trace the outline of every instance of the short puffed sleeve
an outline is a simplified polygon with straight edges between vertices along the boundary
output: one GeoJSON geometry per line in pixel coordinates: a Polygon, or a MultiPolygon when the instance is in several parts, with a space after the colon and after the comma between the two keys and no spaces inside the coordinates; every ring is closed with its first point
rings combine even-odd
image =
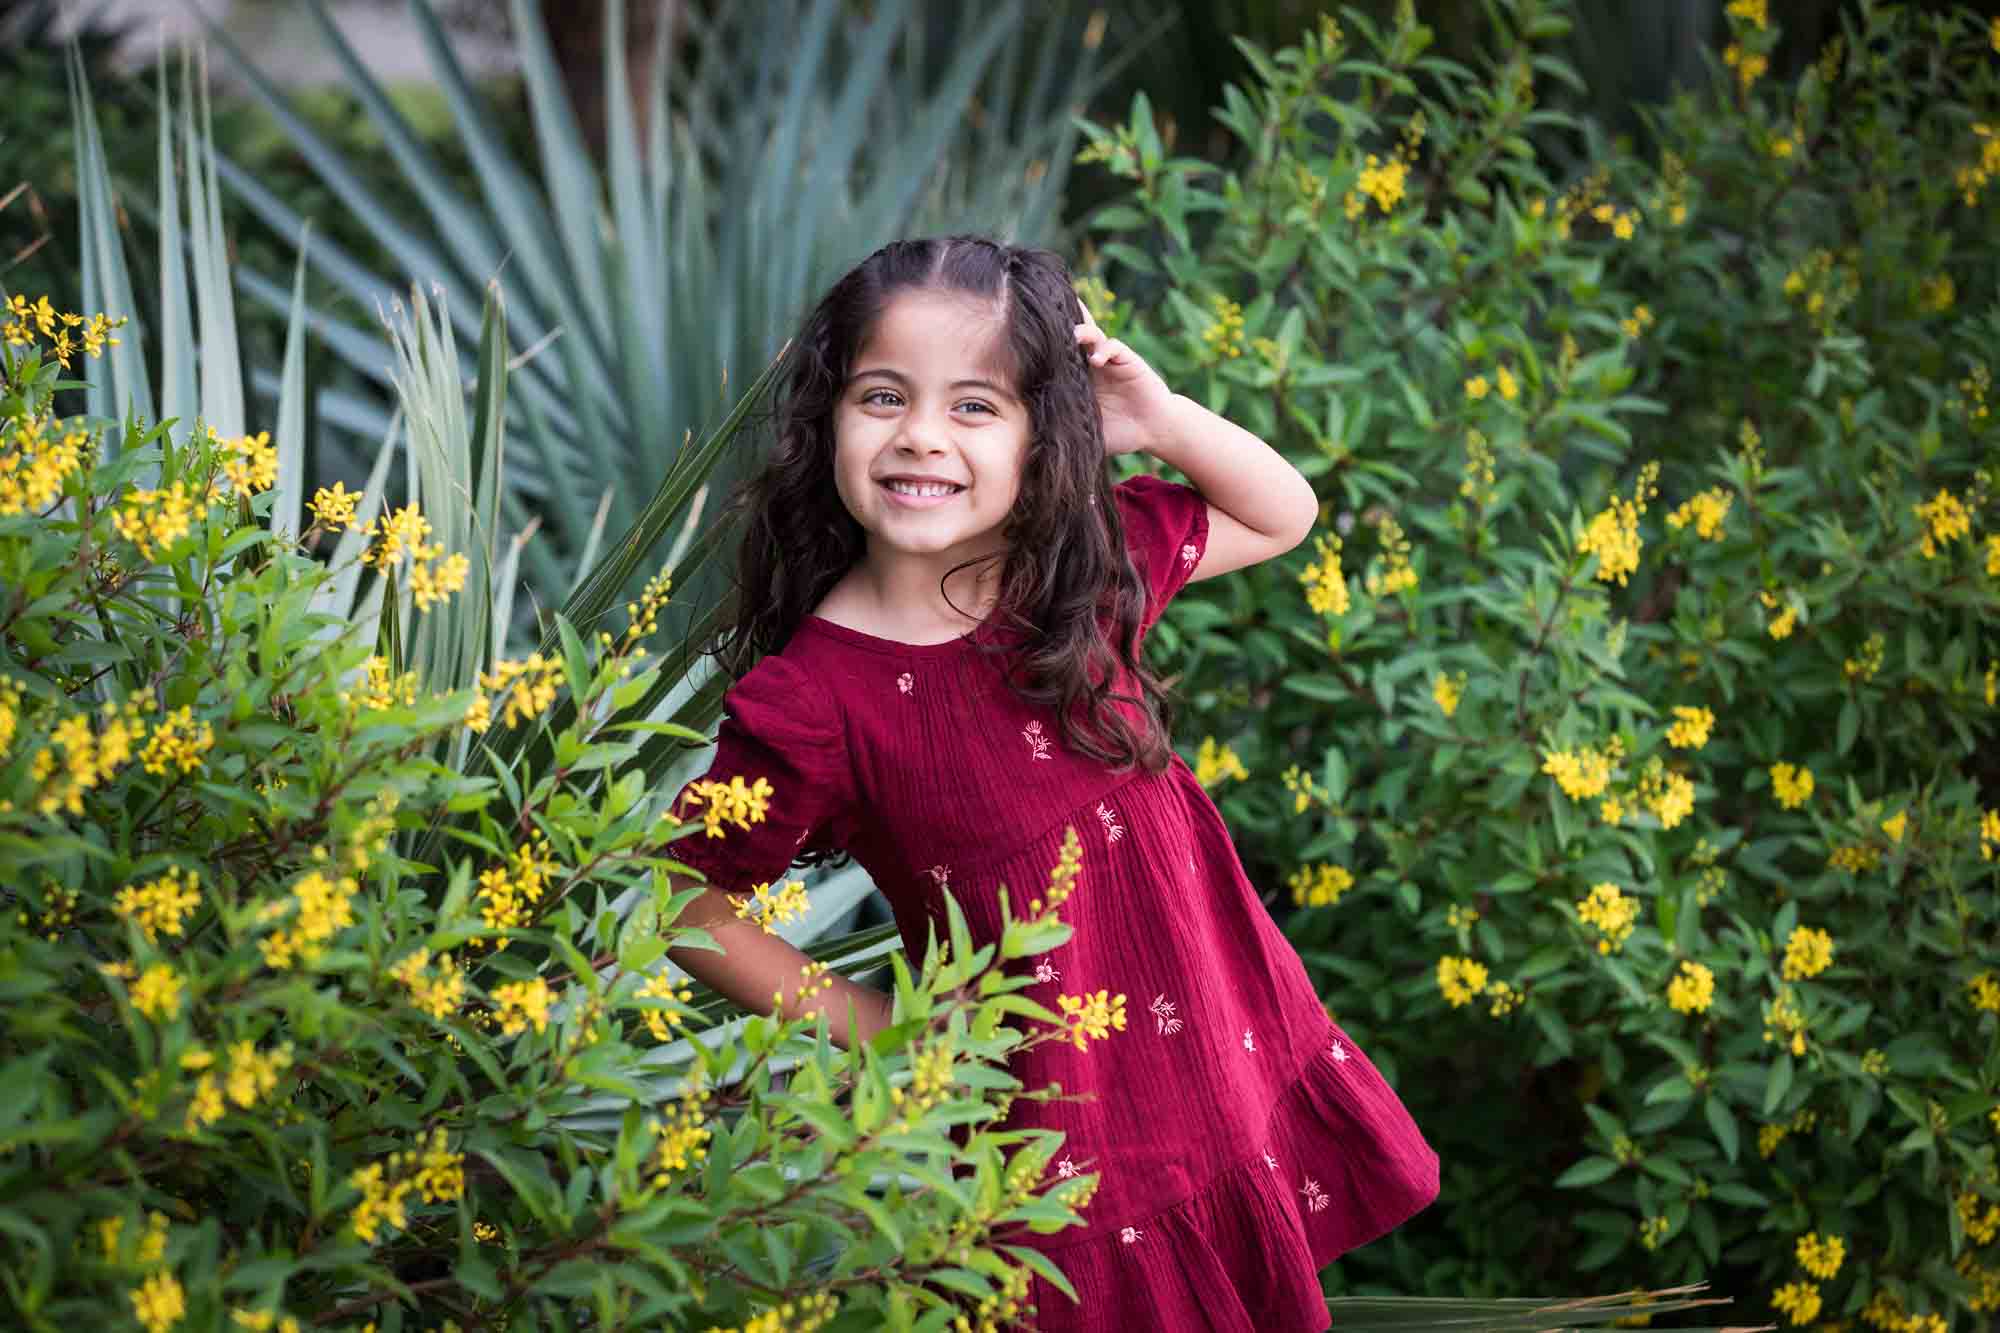
{"type": "Polygon", "coordinates": [[[1148,474],[1139,474],[1119,482],[1112,491],[1119,508],[1127,547],[1147,591],[1147,605],[1141,630],[1151,627],[1171,599],[1182,589],[1206,548],[1209,526],[1207,501],[1193,487],[1148,474]]]}
{"type": "Polygon", "coordinates": [[[712,887],[742,894],[779,878],[804,848],[837,846],[849,823],[853,789],[841,717],[832,698],[810,673],[776,653],[764,658],[725,693],[715,756],[705,775],[683,786],[672,808],[683,822],[698,826],[672,844],[667,855],[703,873],[712,887]],[[732,791],[701,797],[695,790],[700,782],[718,783],[732,791]],[[720,808],[726,818],[707,819],[708,808],[720,808]]]}

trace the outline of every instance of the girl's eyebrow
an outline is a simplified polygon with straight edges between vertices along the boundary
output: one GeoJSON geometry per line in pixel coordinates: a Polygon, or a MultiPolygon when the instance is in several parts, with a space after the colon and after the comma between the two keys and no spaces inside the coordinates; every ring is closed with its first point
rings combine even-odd
{"type": "MultiPolygon", "coordinates": [[[[984,379],[959,379],[946,386],[953,391],[970,388],[984,390],[1017,402],[1017,396],[1003,385],[984,379]]],[[[911,384],[910,378],[899,371],[885,367],[864,369],[854,373],[850,378],[850,383],[869,378],[885,379],[906,388],[911,384]]]]}

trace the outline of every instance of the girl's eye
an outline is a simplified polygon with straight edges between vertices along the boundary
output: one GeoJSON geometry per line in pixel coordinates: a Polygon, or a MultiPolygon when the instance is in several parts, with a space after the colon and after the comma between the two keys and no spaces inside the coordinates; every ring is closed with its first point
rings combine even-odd
{"type": "Polygon", "coordinates": [[[859,400],[865,405],[880,405],[882,399],[887,398],[893,399],[897,397],[893,390],[882,388],[877,388],[866,391],[859,400]]]}
{"type": "Polygon", "coordinates": [[[960,408],[975,408],[979,410],[991,414],[993,410],[990,405],[978,400],[968,400],[960,404],[960,408]]]}

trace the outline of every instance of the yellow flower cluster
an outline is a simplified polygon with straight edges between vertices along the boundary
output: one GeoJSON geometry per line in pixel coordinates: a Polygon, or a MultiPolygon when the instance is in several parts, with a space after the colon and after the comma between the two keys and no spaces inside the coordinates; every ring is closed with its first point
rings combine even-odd
{"type": "Polygon", "coordinates": [[[1899,811],[1897,814],[1882,822],[1881,827],[1892,843],[1899,844],[1905,835],[1908,819],[1908,811],[1899,811]]]}
{"type": "Polygon", "coordinates": [[[1703,964],[1689,960],[1683,960],[1678,973],[1668,983],[1667,996],[1670,1007],[1680,1014],[1705,1013],[1712,1004],[1715,987],[1713,971],[1703,964]]]}
{"type": "Polygon", "coordinates": [[[1664,763],[1657,755],[1648,760],[1635,793],[1637,799],[1654,813],[1665,829],[1672,830],[1692,812],[1696,800],[1692,781],[1685,775],[1667,770],[1664,763]]]}
{"type": "Polygon", "coordinates": [[[1781,972],[1782,978],[1787,981],[1808,979],[1817,975],[1831,965],[1834,945],[1830,935],[1823,930],[1809,927],[1796,927],[1788,937],[1781,972]]]}
{"type": "Polygon", "coordinates": [[[1082,844],[1073,824],[1065,827],[1064,842],[1059,850],[1058,863],[1052,870],[1046,902],[1039,896],[1029,903],[1029,914],[1040,919],[1046,913],[1050,918],[1074,891],[1079,876],[1082,851],[1082,844]]]}
{"type": "Polygon", "coordinates": [[[1733,496],[1721,488],[1717,487],[1696,494],[1669,513],[1665,523],[1676,532],[1692,522],[1700,539],[1721,542],[1724,537],[1723,527],[1733,502],[1733,496]]]}
{"type": "Polygon", "coordinates": [[[1884,636],[1879,632],[1870,634],[1864,642],[1857,657],[1844,659],[1843,674],[1848,680],[1872,681],[1879,672],[1885,659],[1886,643],[1884,636]]]}
{"type": "Polygon", "coordinates": [[[1480,506],[1492,504],[1496,496],[1497,463],[1494,451],[1486,436],[1478,429],[1467,429],[1465,442],[1467,457],[1458,494],[1480,506]]]}
{"type": "Polygon", "coordinates": [[[1350,595],[1341,564],[1341,539],[1322,535],[1315,538],[1316,559],[1307,565],[1298,578],[1306,588],[1306,598],[1310,610],[1316,614],[1345,615],[1350,607],[1350,595]]]}
{"type": "Polygon", "coordinates": [[[341,693],[342,702],[349,708],[364,711],[384,711],[399,707],[409,707],[415,704],[418,692],[416,672],[409,671],[393,676],[389,660],[379,655],[370,655],[362,665],[362,675],[357,689],[341,693]]]}
{"type": "Polygon", "coordinates": [[[1620,324],[1622,331],[1630,338],[1638,338],[1655,323],[1655,317],[1646,304],[1641,303],[1636,306],[1630,316],[1621,319],[1620,324]]]}
{"type": "MultiPolygon", "coordinates": [[[[1784,609],[1769,619],[1767,630],[1773,640],[1782,640],[1790,636],[1796,626],[1798,615],[1797,603],[1787,595],[1784,599],[1784,609]]],[[[1780,597],[1769,590],[1762,590],[1759,594],[1760,601],[1766,608],[1775,610],[1779,605],[1780,597]]]]}
{"type": "Polygon", "coordinates": [[[238,494],[249,496],[274,487],[277,477],[277,454],[267,431],[226,440],[217,433],[211,425],[205,430],[209,445],[218,459],[225,478],[238,494]]]}
{"type": "Polygon", "coordinates": [[[113,908],[116,914],[139,927],[151,944],[157,944],[160,933],[179,938],[183,933],[183,921],[195,911],[200,899],[197,874],[175,866],[168,869],[167,873],[143,884],[127,885],[114,899],[113,908]]]}
{"type": "Polygon", "coordinates": [[[1958,1194],[1955,1203],[1967,1237],[1975,1245],[1987,1245],[2000,1236],[2000,1204],[1987,1204],[1982,1213],[1980,1197],[1969,1189],[1958,1194]]]}
{"type": "Polygon", "coordinates": [[[1311,775],[1298,765],[1291,765],[1281,774],[1281,781],[1285,789],[1294,793],[1294,814],[1302,814],[1316,800],[1325,800],[1326,790],[1317,786],[1311,775]]]}
{"type": "Polygon", "coordinates": [[[164,963],[158,963],[149,967],[131,986],[131,1002],[140,1012],[157,1023],[178,1014],[183,983],[172,967],[164,963]]]}
{"type": "Polygon", "coordinates": [[[292,1066],[292,1048],[288,1042],[261,1054],[252,1041],[243,1040],[226,1047],[227,1068],[220,1078],[213,1068],[215,1055],[198,1046],[183,1054],[179,1062],[184,1070],[201,1071],[184,1123],[185,1132],[193,1133],[221,1119],[225,1111],[224,1097],[246,1111],[275,1092],[281,1075],[292,1066]]]}
{"type": "Polygon", "coordinates": [[[954,1037],[947,1031],[916,1052],[911,1059],[911,1081],[907,1093],[901,1086],[889,1089],[889,1100],[900,1110],[903,1123],[906,1127],[945,1099],[954,1080],[954,1037]]]}
{"type": "Polygon", "coordinates": [[[1094,992],[1086,992],[1080,995],[1063,994],[1058,997],[1058,1004],[1071,1039],[1078,1050],[1086,1050],[1086,1039],[1103,1040],[1113,1028],[1123,1031],[1126,1027],[1125,993],[1109,996],[1107,989],[1094,992]]]}
{"type": "Polygon", "coordinates": [[[1943,1316],[1936,1313],[1921,1315],[1906,1313],[1897,1297],[1885,1287],[1879,1285],[1867,1305],[1861,1311],[1861,1320],[1888,1333],[1947,1333],[1948,1326],[1943,1316]]]}
{"type": "Polygon", "coordinates": [[[1075,279],[1072,285],[1080,301],[1089,312],[1094,320],[1101,324],[1111,316],[1115,308],[1115,295],[1100,276],[1083,276],[1075,279]]]}
{"type": "Polygon", "coordinates": [[[1377,511],[1370,521],[1378,529],[1382,565],[1380,569],[1371,568],[1363,580],[1368,595],[1376,597],[1387,596],[1417,588],[1420,580],[1410,561],[1411,544],[1398,522],[1385,511],[1377,511]]]}
{"type": "Polygon", "coordinates": [[[2000,132],[1984,122],[1975,122],[1972,127],[1978,146],[1976,160],[1959,168],[1955,174],[1955,180],[1968,207],[1976,206],[1980,194],[1995,174],[2000,174],[2000,132]]]}
{"type": "Polygon", "coordinates": [[[1837,1275],[1845,1256],[1845,1239],[1838,1235],[1829,1235],[1823,1239],[1815,1232],[1809,1232],[1799,1238],[1796,1244],[1795,1251],[1798,1262],[1812,1277],[1829,1281],[1837,1275]]]}
{"type": "Polygon", "coordinates": [[[1638,517],[1646,511],[1649,500],[1658,494],[1656,483],[1659,469],[1657,462],[1648,462],[1642,469],[1631,498],[1614,497],[1608,506],[1591,519],[1578,543],[1579,554],[1598,556],[1597,580],[1627,586],[1629,575],[1637,570],[1643,541],[1638,534],[1638,517]]]}
{"type": "Polygon", "coordinates": [[[1293,873],[1288,880],[1295,905],[1313,907],[1336,905],[1343,894],[1353,886],[1354,878],[1349,870],[1326,862],[1314,866],[1303,866],[1293,873]]]}
{"type": "Polygon", "coordinates": [[[535,977],[528,980],[500,984],[491,994],[498,1007],[497,1017],[503,1036],[511,1036],[522,1033],[531,1022],[538,1034],[545,1033],[556,996],[543,978],[535,977]]]}
{"type": "Polygon", "coordinates": [[[1437,984],[1446,1002],[1454,1009],[1469,1004],[1487,988],[1489,976],[1487,967],[1471,958],[1446,955],[1439,958],[1436,974],[1437,984]]]}
{"type": "Polygon", "coordinates": [[[678,987],[663,973],[648,978],[635,994],[637,998],[666,1000],[672,1002],[664,1007],[642,1009],[641,1015],[648,1030],[656,1041],[664,1042],[672,1039],[674,1030],[685,1022],[686,1014],[683,1008],[692,1001],[692,987],[685,985],[678,987]]]}
{"type": "Polygon", "coordinates": [[[1759,30],[1765,29],[1768,25],[1767,0],[1730,0],[1725,9],[1726,16],[1749,23],[1759,30]]]}
{"type": "Polygon", "coordinates": [[[319,487],[305,506],[314,516],[314,526],[334,530],[354,530],[358,528],[356,517],[357,506],[364,497],[362,493],[346,491],[344,483],[337,481],[332,488],[319,487]]]}
{"type": "Polygon", "coordinates": [[[1969,999],[1976,1009],[2000,1014],[2000,980],[1992,970],[1979,972],[1967,981],[1969,999]]]}
{"type": "Polygon", "coordinates": [[[1872,872],[1879,867],[1882,857],[1882,849],[1871,844],[1858,843],[1839,846],[1830,855],[1827,862],[1828,868],[1856,875],[1872,872]]]}
{"type": "Polygon", "coordinates": [[[50,434],[59,424],[48,415],[25,415],[9,420],[6,434],[0,437],[0,518],[47,509],[61,494],[66,480],[82,469],[89,433],[75,427],[50,434]]]}
{"type": "Polygon", "coordinates": [[[1503,980],[1495,979],[1488,983],[1484,992],[1490,1001],[1489,1012],[1492,1017],[1504,1017],[1519,1007],[1524,993],[1503,980]]]}
{"type": "Polygon", "coordinates": [[[1817,1318],[1823,1304],[1818,1284],[1806,1282],[1789,1282],[1778,1288],[1773,1295],[1771,1303],[1774,1308],[1785,1314],[1794,1325],[1808,1324],[1817,1318]]]}
{"type": "Polygon", "coordinates": [[[1597,221],[1610,227],[1613,235],[1620,240],[1630,240],[1635,233],[1638,214],[1632,210],[1622,210],[1609,203],[1602,203],[1591,209],[1591,216],[1597,221]]]}
{"type": "Polygon", "coordinates": [[[414,1006],[435,1019],[443,1019],[455,1013],[463,1002],[466,988],[464,978],[449,952],[439,955],[433,968],[428,948],[420,948],[389,969],[390,976],[406,988],[414,1006]]]}
{"type": "Polygon", "coordinates": [[[1763,1006],[1764,1041],[1778,1043],[1787,1046],[1794,1056],[1803,1056],[1806,1051],[1805,1033],[1809,1025],[1790,986],[1780,986],[1776,996],[1763,1006]]]}
{"type": "Polygon", "coordinates": [[[487,868],[478,877],[481,916],[488,929],[497,930],[522,927],[530,923],[535,906],[558,876],[560,868],[544,835],[537,833],[516,848],[510,860],[487,868]]]}
{"type": "Polygon", "coordinates": [[[21,686],[10,678],[0,675],[0,757],[4,757],[10,748],[18,729],[22,714],[21,709],[23,694],[21,686]]]}
{"type": "Polygon", "coordinates": [[[259,921],[274,920],[291,913],[294,921],[290,929],[276,931],[258,941],[266,967],[279,971],[296,963],[313,964],[323,955],[331,938],[355,922],[352,899],[360,887],[353,877],[314,868],[293,885],[290,894],[264,907],[259,921]]]}
{"type": "Polygon", "coordinates": [[[705,837],[723,837],[725,822],[747,831],[751,824],[764,822],[773,790],[766,778],[760,777],[748,785],[741,775],[736,775],[726,784],[716,781],[702,780],[691,783],[682,800],[702,807],[705,837]]]}
{"type": "Polygon", "coordinates": [[[1709,740],[1715,719],[1711,710],[1702,707],[1676,706],[1672,710],[1675,720],[1670,726],[1666,738],[1669,745],[1681,749],[1701,750],[1709,740]]]}
{"type": "Polygon", "coordinates": [[[463,1154],[448,1151],[446,1132],[439,1127],[413,1151],[392,1153],[384,1162],[371,1163],[350,1173],[349,1182],[363,1195],[350,1220],[351,1231],[364,1243],[374,1244],[376,1233],[385,1226],[397,1231],[407,1228],[407,1198],[415,1192],[427,1203],[449,1202],[462,1197],[464,1190],[463,1154]]]}
{"type": "Polygon", "coordinates": [[[1462,699],[1468,673],[1461,671],[1454,677],[1442,672],[1435,672],[1432,683],[1432,696],[1439,709],[1448,718],[1454,716],[1457,708],[1462,699]]]}
{"type": "Polygon", "coordinates": [[[1639,913],[1639,900],[1635,897],[1623,894],[1617,886],[1607,881],[1593,886],[1587,898],[1577,901],[1576,909],[1580,918],[1600,932],[1597,948],[1601,955],[1619,951],[1632,932],[1639,913]]]}
{"type": "Polygon", "coordinates": [[[465,555],[456,553],[446,557],[441,545],[427,542],[433,528],[415,503],[371,521],[363,534],[376,543],[365,552],[361,560],[387,577],[408,557],[412,597],[418,610],[425,610],[461,590],[470,567],[465,555]]]}
{"type": "MultiPolygon", "coordinates": [[[[749,1319],[740,1329],[714,1325],[703,1333],[814,1333],[832,1320],[839,1310],[838,1298],[830,1293],[821,1291],[782,1302],[749,1319]]],[[[952,1326],[954,1333],[969,1333],[974,1327],[965,1315],[960,1315],[952,1326]]],[[[999,1325],[983,1321],[976,1333],[997,1332],[999,1325]]],[[[993,1297],[982,1302],[982,1306],[994,1304],[993,1297]]],[[[1097,11],[1097,17],[1102,18],[1102,11],[1097,11]]]]}
{"type": "Polygon", "coordinates": [[[1644,1219],[1640,1224],[1638,1230],[1638,1239],[1642,1248],[1654,1252],[1665,1239],[1670,1227],[1667,1217],[1656,1215],[1644,1219]]]}
{"type": "Polygon", "coordinates": [[[1210,299],[1210,307],[1215,316],[1201,335],[1212,354],[1225,359],[1235,359],[1240,357],[1244,349],[1244,331],[1245,325],[1242,308],[1239,304],[1218,294],[1210,299]]]}
{"type": "Polygon", "coordinates": [[[655,1156],[656,1173],[651,1181],[655,1188],[663,1188],[671,1183],[671,1173],[687,1169],[707,1156],[705,1145],[712,1135],[706,1125],[707,1105],[712,1095],[708,1086],[705,1067],[698,1061],[690,1067],[682,1095],[676,1103],[673,1119],[668,1122],[652,1121],[651,1126],[660,1136],[655,1156]]]}
{"type": "Polygon", "coordinates": [[[112,517],[114,530],[137,548],[142,559],[151,561],[193,531],[193,523],[206,519],[208,498],[195,492],[185,481],[176,481],[162,489],[134,489],[122,497],[112,517]]]}
{"type": "Polygon", "coordinates": [[[149,774],[164,775],[172,765],[184,775],[201,768],[204,756],[214,745],[214,733],[211,725],[205,720],[198,723],[193,719],[191,706],[183,706],[167,715],[157,726],[140,754],[141,764],[149,774]]]}
{"type": "Polygon", "coordinates": [[[1344,215],[1351,220],[1359,218],[1366,209],[1366,202],[1372,199],[1382,214],[1389,214],[1406,195],[1409,173],[1426,131],[1426,123],[1420,110],[1409,118],[1395,153],[1386,162],[1375,154],[1367,154],[1357,178],[1356,187],[1343,197],[1344,215]]]}
{"type": "Polygon", "coordinates": [[[148,1277],[130,1293],[135,1319],[150,1333],[165,1333],[180,1321],[186,1313],[185,1295],[180,1283],[170,1271],[163,1269],[148,1277]]]}
{"type": "Polygon", "coordinates": [[[1967,1308],[1975,1314],[2000,1310],[2000,1267],[1985,1267],[1969,1250],[1961,1255],[1953,1267],[1972,1289],[1967,1298],[1967,1308]]]}
{"type": "Polygon", "coordinates": [[[1925,528],[1921,538],[1921,555],[1927,560],[1936,557],[1938,547],[1968,535],[1971,527],[1970,512],[1964,503],[1949,490],[1942,487],[1931,500],[1913,506],[1913,511],[1925,528]]]}
{"type": "Polygon", "coordinates": [[[808,907],[808,899],[804,881],[793,880],[776,887],[767,882],[754,885],[750,895],[738,901],[735,911],[736,918],[751,920],[767,933],[775,934],[774,924],[784,924],[803,917],[808,907]]]}
{"type": "MultiPolygon", "coordinates": [[[[1985,572],[1988,577],[2000,578],[2000,532],[1986,536],[1985,572]]],[[[1987,674],[1988,706],[1993,706],[1992,696],[1994,673],[1994,668],[1989,666],[1987,674]]]]}
{"type": "Polygon", "coordinates": [[[32,347],[38,338],[49,343],[50,353],[64,369],[72,368],[72,359],[80,350],[92,358],[100,358],[108,346],[119,345],[122,340],[109,335],[128,322],[127,317],[112,318],[101,313],[88,317],[55,309],[46,294],[31,303],[22,295],[16,294],[9,297],[0,312],[6,316],[5,324],[0,324],[0,342],[17,347],[32,347]]]}
{"type": "MultiPolygon", "coordinates": [[[[38,749],[31,759],[30,775],[40,788],[35,802],[38,812],[45,815],[64,810],[73,815],[83,814],[83,793],[109,781],[133,756],[134,748],[146,733],[138,700],[128,699],[122,707],[108,702],[101,708],[102,730],[93,730],[88,714],[78,714],[60,721],[50,734],[50,744],[38,749]]],[[[9,743],[19,722],[22,694],[18,686],[0,687],[0,730],[9,743]]],[[[145,755],[154,754],[150,744],[145,755]]]]}
{"type": "Polygon", "coordinates": [[[1769,64],[1767,55],[1754,52],[1746,52],[1740,43],[1732,42],[1724,50],[1724,63],[1737,71],[1740,88],[1745,92],[1768,70],[1769,64]]]}
{"type": "Polygon", "coordinates": [[[1810,799],[1814,791],[1815,783],[1811,770],[1802,766],[1795,766],[1787,762],[1779,762],[1771,765],[1769,771],[1774,791],[1779,802],[1785,809],[1796,809],[1810,799]]]}
{"type": "MultiPolygon", "coordinates": [[[[268,1330],[273,1330],[277,1333],[303,1333],[303,1327],[297,1317],[269,1310],[257,1311],[236,1307],[231,1310],[231,1318],[234,1325],[254,1333],[264,1333],[268,1330]]],[[[373,1323],[363,1327],[363,1333],[373,1333],[373,1323]]]]}
{"type": "Polygon", "coordinates": [[[1554,776],[1566,795],[1575,800],[1593,799],[1604,793],[1611,779],[1617,755],[1613,746],[1601,751],[1593,747],[1586,746],[1573,751],[1565,749],[1545,751],[1542,772],[1554,776]]]}
{"type": "Polygon", "coordinates": [[[1199,784],[1206,788],[1211,788],[1227,779],[1245,780],[1249,776],[1238,755],[1230,746],[1218,743],[1213,736],[1207,736],[1200,742],[1194,770],[1199,784]]]}

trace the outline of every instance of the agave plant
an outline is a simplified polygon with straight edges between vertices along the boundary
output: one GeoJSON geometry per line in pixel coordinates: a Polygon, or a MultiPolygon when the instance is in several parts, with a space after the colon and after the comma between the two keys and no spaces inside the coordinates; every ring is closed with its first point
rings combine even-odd
{"type": "MultiPolygon", "coordinates": [[[[527,585],[545,606],[569,587],[601,506],[611,533],[631,527],[645,495],[726,403],[728,375],[764,366],[818,288],[880,241],[908,231],[978,226],[1041,239],[1051,232],[1071,150],[1071,116],[1105,75],[1060,6],[1029,13],[1015,0],[960,18],[946,50],[929,41],[919,6],[891,0],[864,16],[840,0],[748,0],[689,17],[688,55],[676,60],[662,23],[640,122],[629,82],[623,0],[611,0],[605,26],[606,164],[593,165],[532,0],[511,3],[540,162],[529,166],[510,156],[428,2],[414,0],[410,9],[479,180],[479,199],[454,194],[430,153],[334,26],[322,0],[306,5],[408,184],[405,197],[380,198],[217,25],[211,32],[308,163],[361,219],[407,277],[442,292],[461,338],[472,340],[473,293],[497,274],[509,283],[508,336],[524,353],[508,397],[508,429],[516,442],[501,510],[510,531],[541,523],[521,562],[527,585]]],[[[403,283],[322,242],[310,263],[362,309],[373,309],[403,283]]],[[[316,310],[313,321],[342,362],[386,387],[385,354],[375,333],[316,310]]],[[[302,238],[307,219],[226,159],[221,180],[284,238],[302,238]]],[[[322,402],[324,419],[379,439],[387,412],[353,394],[322,402]]],[[[246,271],[245,292],[276,307],[286,298],[281,282],[246,271]]],[[[682,567],[682,587],[703,587],[699,562],[682,567]]]]}

